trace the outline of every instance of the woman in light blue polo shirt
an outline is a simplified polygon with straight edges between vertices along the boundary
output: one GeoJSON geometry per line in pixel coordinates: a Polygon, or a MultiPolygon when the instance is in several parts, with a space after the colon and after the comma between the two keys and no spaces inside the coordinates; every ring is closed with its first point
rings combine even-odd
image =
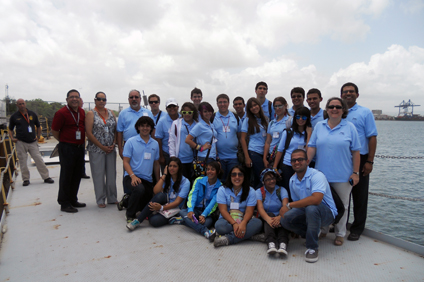
{"type": "Polygon", "coordinates": [[[190,132],[185,141],[191,148],[197,150],[197,156],[198,160],[203,161],[207,158],[205,157],[208,156],[208,160],[206,160],[206,164],[216,159],[216,151],[217,133],[211,119],[213,115],[214,110],[212,106],[207,102],[203,102],[199,104],[198,110],[201,117],[199,121],[190,132]],[[210,149],[209,155],[207,154],[210,149]]]}
{"type": "Polygon", "coordinates": [[[260,174],[264,168],[263,158],[264,148],[264,144],[265,144],[268,125],[267,119],[264,114],[262,108],[258,99],[254,98],[250,98],[246,105],[246,117],[242,125],[240,142],[242,146],[245,158],[245,165],[249,168],[253,168],[253,181],[252,185],[256,190],[260,185],[260,174]],[[247,139],[249,143],[247,144],[247,139]]]}
{"type": "Polygon", "coordinates": [[[286,127],[287,127],[286,122],[288,119],[289,115],[287,107],[288,107],[287,101],[282,97],[278,97],[274,99],[273,103],[274,111],[275,109],[276,118],[270,122],[268,128],[267,132],[267,136],[264,148],[263,159],[264,164],[265,168],[272,167],[274,163],[275,157],[277,153],[277,149],[281,138],[281,134],[286,127]]]}
{"type": "MultiPolygon", "coordinates": [[[[333,243],[337,246],[341,246],[344,242],[344,238],[346,234],[346,224],[348,211],[349,197],[352,187],[359,182],[359,173],[360,155],[359,151],[361,148],[360,141],[355,126],[350,122],[345,119],[348,112],[347,104],[341,99],[337,97],[333,97],[328,100],[326,107],[328,119],[317,123],[315,127],[308,145],[308,159],[311,160],[316,154],[316,163],[315,168],[321,171],[326,177],[331,186],[333,187],[342,201],[346,210],[339,222],[335,226],[335,233],[336,237],[333,243]],[[349,181],[353,182],[350,185],[349,181]]],[[[324,229],[321,234],[326,234],[329,229],[324,229]]]]}
{"type": "Polygon", "coordinates": [[[279,143],[275,160],[274,165],[275,168],[279,167],[281,169],[283,178],[282,183],[283,187],[287,190],[290,199],[289,181],[292,175],[295,173],[291,165],[291,153],[296,149],[302,149],[306,150],[306,146],[311,136],[312,127],[310,117],[310,110],[305,107],[299,107],[295,112],[293,125],[289,133],[289,130],[284,130],[281,134],[281,139],[279,143]],[[292,137],[286,151],[285,148],[286,139],[292,137]]]}
{"type": "Polygon", "coordinates": [[[249,178],[242,166],[238,165],[231,169],[224,185],[219,188],[217,195],[217,201],[219,210],[221,215],[215,225],[216,231],[220,236],[216,236],[214,242],[214,247],[225,246],[235,244],[247,239],[260,232],[262,228],[262,222],[257,218],[252,218],[256,202],[255,190],[249,186],[249,178]]]}
{"type": "MultiPolygon", "coordinates": [[[[182,163],[177,157],[171,157],[170,160],[169,165],[164,168],[164,173],[155,186],[154,189],[155,196],[151,200],[149,204],[145,206],[137,218],[127,224],[126,226],[131,232],[141,224],[147,216],[149,219],[149,223],[154,227],[159,227],[167,224],[173,220],[175,221],[175,218],[168,219],[158,212],[178,208],[182,208],[184,200],[187,198],[190,188],[190,181],[182,175],[182,163]]],[[[178,223],[182,223],[182,219],[178,219],[178,223]]]]}

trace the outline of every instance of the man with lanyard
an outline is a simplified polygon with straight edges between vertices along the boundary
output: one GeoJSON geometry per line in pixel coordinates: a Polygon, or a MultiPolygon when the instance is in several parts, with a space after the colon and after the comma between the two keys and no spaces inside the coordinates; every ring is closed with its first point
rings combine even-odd
{"type": "Polygon", "coordinates": [[[320,107],[320,102],[323,100],[321,94],[320,90],[315,88],[311,88],[307,93],[307,102],[310,108],[311,116],[311,121],[312,127],[315,127],[316,123],[320,121],[324,120],[324,112],[320,107]]]}
{"type": "Polygon", "coordinates": [[[370,109],[357,105],[356,100],[359,96],[358,86],[353,83],[349,82],[341,86],[341,98],[346,102],[349,109],[348,115],[346,119],[354,124],[357,130],[361,144],[360,155],[359,183],[352,188],[351,195],[353,202],[353,209],[354,221],[351,226],[348,240],[353,241],[358,240],[364,229],[366,224],[369,184],[369,174],[372,172],[377,143],[377,130],[373,114],[370,109]]]}
{"type": "MultiPolygon", "coordinates": [[[[121,111],[118,118],[117,127],[117,143],[120,157],[123,159],[123,153],[124,143],[130,138],[138,135],[135,128],[135,124],[140,117],[145,116],[149,116],[154,121],[154,116],[150,110],[142,108],[140,104],[141,104],[141,95],[139,91],[134,89],[130,91],[128,99],[130,107],[125,109],[121,111]]],[[[130,193],[130,189],[124,186],[124,194],[130,193]]],[[[125,194],[123,200],[127,197],[125,194]]],[[[154,128],[152,133],[154,135],[154,128]]]]}
{"type": "Polygon", "coordinates": [[[239,141],[240,134],[241,124],[237,117],[233,113],[228,110],[229,106],[229,99],[228,95],[224,94],[219,94],[216,99],[219,111],[215,115],[213,123],[217,132],[217,155],[219,159],[223,173],[221,180],[221,182],[224,182],[228,174],[233,167],[239,164],[237,158],[238,145],[239,141]]]}
{"type": "Polygon", "coordinates": [[[291,156],[291,163],[293,168],[296,173],[290,178],[290,188],[291,196],[293,201],[282,207],[280,211],[281,218],[280,223],[284,228],[302,236],[306,239],[306,244],[305,261],[312,263],[318,261],[318,239],[321,226],[327,226],[334,222],[337,212],[336,206],[332,196],[329,184],[323,173],[308,166],[308,161],[306,152],[301,149],[295,149],[291,156]]]}
{"type": "Polygon", "coordinates": [[[67,93],[67,105],[56,112],[52,124],[52,134],[59,142],[58,148],[59,152],[59,158],[61,167],[60,174],[59,185],[58,202],[61,206],[61,211],[72,213],[78,212],[77,208],[83,208],[87,204],[78,202],[77,196],[81,179],[82,171],[82,167],[84,163],[85,126],[85,113],[83,109],[79,107],[80,94],[77,90],[73,89],[67,93]]]}
{"type": "Polygon", "coordinates": [[[304,106],[303,104],[305,99],[305,90],[301,87],[296,87],[292,89],[290,95],[291,95],[291,99],[293,104],[292,108],[289,108],[288,110],[290,115],[293,116],[294,116],[295,111],[299,108],[300,108],[304,106]]]}
{"type": "Polygon", "coordinates": [[[261,104],[265,117],[269,118],[268,119],[268,122],[274,119],[275,115],[275,112],[272,106],[272,102],[266,99],[265,96],[266,96],[268,91],[268,87],[266,83],[262,81],[257,83],[255,87],[256,97],[259,101],[261,104]]]}
{"type": "Polygon", "coordinates": [[[38,171],[44,182],[51,184],[55,181],[49,177],[49,172],[40,154],[37,142],[41,134],[41,127],[37,115],[33,112],[27,109],[25,101],[22,99],[18,99],[17,102],[18,111],[10,117],[9,126],[9,135],[11,139],[16,145],[17,154],[20,161],[20,166],[22,174],[23,186],[28,186],[30,183],[30,173],[27,164],[27,155],[29,152],[36,165],[38,171]],[[16,137],[13,136],[13,131],[16,126],[16,137]],[[35,126],[37,126],[37,131],[35,134],[35,126]]]}
{"type": "Polygon", "coordinates": [[[148,98],[148,102],[150,106],[152,114],[153,114],[154,118],[155,125],[157,125],[159,121],[160,120],[166,116],[166,113],[163,112],[159,109],[160,105],[160,97],[156,94],[150,94],[148,98]]]}
{"type": "Polygon", "coordinates": [[[169,156],[169,143],[168,145],[169,137],[169,129],[171,128],[172,122],[180,117],[178,112],[179,108],[178,104],[174,98],[169,98],[166,102],[166,109],[168,113],[166,117],[162,119],[157,123],[156,128],[155,138],[159,144],[160,151],[160,155],[159,162],[161,166],[161,170],[163,174],[165,166],[169,163],[170,154],[169,156]]]}
{"type": "Polygon", "coordinates": [[[240,123],[241,125],[246,117],[245,108],[245,102],[243,98],[239,96],[233,99],[233,107],[240,121],[240,123]]]}

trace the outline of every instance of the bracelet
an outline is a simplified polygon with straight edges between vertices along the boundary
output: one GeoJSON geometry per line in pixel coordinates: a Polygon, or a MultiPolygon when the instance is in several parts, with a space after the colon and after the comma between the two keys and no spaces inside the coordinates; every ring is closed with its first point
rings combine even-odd
{"type": "Polygon", "coordinates": [[[131,177],[135,175],[135,174],[134,173],[129,176],[131,177]]]}
{"type": "Polygon", "coordinates": [[[201,147],[200,152],[203,152],[203,147],[201,147]]]}
{"type": "Polygon", "coordinates": [[[359,176],[359,172],[353,172],[353,174],[355,174],[359,176]]]}
{"type": "Polygon", "coordinates": [[[163,207],[162,205],[160,211],[163,211],[163,207]]]}
{"type": "Polygon", "coordinates": [[[232,226],[238,222],[233,222],[235,223],[231,224],[232,226]]]}
{"type": "Polygon", "coordinates": [[[375,163],[372,161],[368,161],[367,159],[366,163],[369,163],[373,165],[375,163]]]}
{"type": "Polygon", "coordinates": [[[202,147],[200,145],[196,145],[195,148],[197,150],[198,150],[202,147]]]}

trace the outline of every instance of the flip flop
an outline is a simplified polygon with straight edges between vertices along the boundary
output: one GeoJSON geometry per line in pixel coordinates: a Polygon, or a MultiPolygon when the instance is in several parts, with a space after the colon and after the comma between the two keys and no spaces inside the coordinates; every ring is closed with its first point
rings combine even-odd
{"type": "Polygon", "coordinates": [[[98,207],[101,208],[106,208],[106,204],[98,204],[98,207]]]}
{"type": "Polygon", "coordinates": [[[336,236],[336,237],[334,241],[334,245],[338,246],[342,246],[344,242],[344,238],[339,236],[336,236]]]}

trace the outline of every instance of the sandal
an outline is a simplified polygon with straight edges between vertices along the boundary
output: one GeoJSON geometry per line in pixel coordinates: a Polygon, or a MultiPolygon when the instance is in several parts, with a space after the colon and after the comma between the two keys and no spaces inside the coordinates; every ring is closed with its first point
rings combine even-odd
{"type": "Polygon", "coordinates": [[[344,242],[344,238],[339,236],[336,236],[336,237],[334,241],[334,245],[338,246],[342,246],[344,242]]]}
{"type": "Polygon", "coordinates": [[[106,204],[98,204],[98,207],[101,208],[106,208],[106,204]]]}

